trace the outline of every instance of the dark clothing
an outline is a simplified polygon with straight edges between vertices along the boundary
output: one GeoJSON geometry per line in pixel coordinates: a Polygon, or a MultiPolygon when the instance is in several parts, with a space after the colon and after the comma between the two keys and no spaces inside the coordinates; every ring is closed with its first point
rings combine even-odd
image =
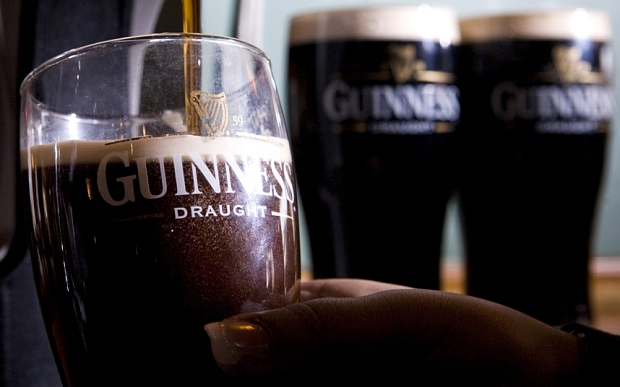
{"type": "Polygon", "coordinates": [[[584,366],[583,368],[582,379],[578,385],[592,385],[590,386],[608,385],[610,381],[617,380],[618,370],[620,366],[620,336],[613,335],[578,323],[573,323],[565,325],[561,328],[562,330],[582,338],[584,348],[583,357],[584,366]]]}

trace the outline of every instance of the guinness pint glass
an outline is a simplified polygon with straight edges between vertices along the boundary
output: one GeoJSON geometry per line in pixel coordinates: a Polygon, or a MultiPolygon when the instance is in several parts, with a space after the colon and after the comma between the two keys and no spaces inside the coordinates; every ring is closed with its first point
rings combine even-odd
{"type": "Polygon", "coordinates": [[[256,48],[234,39],[189,34],[144,36],[105,42],[67,52],[35,69],[22,84],[21,152],[25,202],[29,203],[28,220],[32,238],[31,249],[42,312],[65,386],[193,386],[222,385],[224,376],[215,366],[203,325],[239,313],[278,307],[298,301],[300,276],[295,178],[283,116],[266,56],[256,48]]]}
{"type": "Polygon", "coordinates": [[[469,294],[502,303],[553,325],[577,320],[587,322],[590,316],[588,300],[588,267],[593,223],[604,164],[606,144],[614,105],[611,84],[610,24],[605,14],[578,9],[483,17],[465,20],[461,22],[462,43],[459,70],[459,82],[462,98],[462,119],[459,131],[462,173],[459,191],[464,223],[467,259],[467,290],[469,294]]]}
{"type": "Polygon", "coordinates": [[[460,115],[459,95],[454,76],[454,46],[460,39],[456,17],[450,9],[424,5],[368,8],[302,14],[293,18],[290,27],[289,71],[289,115],[293,148],[310,238],[315,277],[358,277],[427,288],[439,288],[439,260],[446,203],[452,192],[455,177],[453,161],[453,132],[460,115]]]}

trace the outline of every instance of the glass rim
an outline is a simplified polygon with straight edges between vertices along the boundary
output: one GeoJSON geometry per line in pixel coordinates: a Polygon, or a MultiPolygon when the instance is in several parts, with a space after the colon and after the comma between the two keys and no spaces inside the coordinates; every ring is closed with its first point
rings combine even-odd
{"type": "Polygon", "coordinates": [[[350,40],[385,40],[408,41],[433,41],[456,45],[461,41],[457,14],[453,8],[448,6],[431,4],[402,4],[400,5],[375,5],[306,12],[299,13],[292,17],[289,24],[289,45],[294,46],[311,43],[350,40]]]}
{"type": "Polygon", "coordinates": [[[20,85],[19,94],[23,99],[25,89],[41,74],[53,67],[70,59],[80,55],[102,49],[112,44],[126,44],[140,42],[188,41],[199,42],[220,42],[232,45],[236,45],[266,60],[270,64],[270,59],[262,49],[245,41],[236,38],[220,35],[214,35],[206,34],[177,32],[179,33],[159,33],[147,34],[123,37],[105,40],[74,48],[57,55],[43,62],[37,66],[26,75],[20,85]]]}
{"type": "Polygon", "coordinates": [[[597,8],[581,7],[555,7],[528,11],[496,13],[461,19],[459,23],[463,43],[476,43],[510,39],[515,40],[589,40],[603,42],[610,41],[613,36],[611,23],[608,13],[597,8]]]}

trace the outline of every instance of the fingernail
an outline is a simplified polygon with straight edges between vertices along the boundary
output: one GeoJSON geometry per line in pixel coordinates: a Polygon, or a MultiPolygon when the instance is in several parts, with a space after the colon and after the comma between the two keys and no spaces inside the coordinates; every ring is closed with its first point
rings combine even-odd
{"type": "Polygon", "coordinates": [[[211,339],[211,345],[213,354],[216,361],[222,365],[235,365],[239,363],[244,356],[249,355],[260,358],[266,357],[269,346],[269,337],[266,331],[260,326],[244,321],[240,321],[224,320],[224,321],[207,324],[204,328],[211,339]]]}

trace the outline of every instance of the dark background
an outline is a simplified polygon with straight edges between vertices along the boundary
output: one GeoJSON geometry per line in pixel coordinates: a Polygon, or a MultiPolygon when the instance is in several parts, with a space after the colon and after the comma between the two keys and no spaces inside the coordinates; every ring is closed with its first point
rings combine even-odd
{"type": "Polygon", "coordinates": [[[60,386],[61,384],[46,335],[38,304],[24,229],[23,210],[18,194],[17,173],[18,166],[19,86],[22,80],[32,69],[46,60],[67,50],[95,42],[119,37],[152,32],[154,25],[156,31],[174,32],[183,30],[181,0],[55,0],[0,0],[0,257],[0,387],[11,387],[60,386]],[[159,14],[166,16],[159,20],[159,14]]]}

